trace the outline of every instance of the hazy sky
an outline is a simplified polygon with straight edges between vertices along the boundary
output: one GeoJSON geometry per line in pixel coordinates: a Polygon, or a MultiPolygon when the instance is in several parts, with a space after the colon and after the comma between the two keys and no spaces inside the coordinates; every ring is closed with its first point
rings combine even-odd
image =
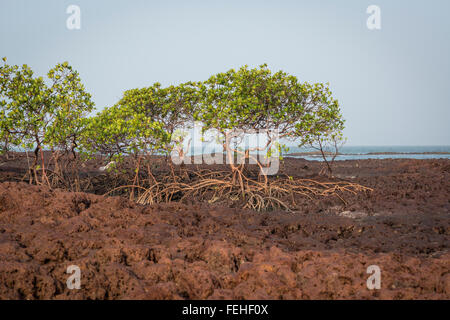
{"type": "Polygon", "coordinates": [[[148,86],[158,81],[164,85],[203,80],[216,73],[247,64],[253,67],[266,62],[273,71],[281,69],[298,77],[301,81],[330,82],[334,96],[339,99],[346,122],[345,134],[348,138],[348,145],[450,145],[450,93],[450,1],[363,0],[253,1],[240,0],[204,1],[122,1],[0,0],[0,57],[7,56],[9,64],[29,64],[38,75],[43,75],[58,62],[67,61],[79,72],[98,109],[114,104],[126,89],[148,86]],[[70,30],[66,28],[67,8],[71,3],[81,8],[81,30],[70,30]],[[365,12],[369,5],[378,5],[381,10],[381,30],[369,30],[365,24],[369,15],[365,12]]]}

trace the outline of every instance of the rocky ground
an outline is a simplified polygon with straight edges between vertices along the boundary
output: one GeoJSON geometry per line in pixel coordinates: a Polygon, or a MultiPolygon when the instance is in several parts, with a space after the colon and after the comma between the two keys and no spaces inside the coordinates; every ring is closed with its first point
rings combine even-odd
{"type": "MultiPolygon", "coordinates": [[[[88,193],[76,193],[13,181],[22,174],[9,162],[0,167],[0,254],[0,299],[381,299],[450,299],[450,160],[357,160],[336,162],[335,176],[356,182],[374,189],[373,193],[348,197],[346,206],[336,198],[310,202],[305,199],[297,212],[291,213],[280,211],[256,212],[214,204],[189,202],[142,206],[120,197],[109,197],[88,193]],[[69,290],[65,284],[69,276],[66,272],[69,265],[79,266],[81,273],[81,289],[69,290]],[[375,264],[381,269],[381,289],[369,290],[365,282],[369,277],[367,267],[375,264]]],[[[282,169],[284,173],[301,177],[314,177],[320,169],[318,163],[297,159],[287,159],[282,169]]]]}

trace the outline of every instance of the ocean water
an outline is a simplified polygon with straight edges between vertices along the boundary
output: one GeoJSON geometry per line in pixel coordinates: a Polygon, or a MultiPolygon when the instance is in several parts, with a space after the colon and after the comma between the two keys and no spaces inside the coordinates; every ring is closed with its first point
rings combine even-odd
{"type": "MultiPolygon", "coordinates": [[[[339,149],[339,154],[336,158],[336,160],[379,159],[450,159],[450,146],[344,146],[339,149]]],[[[304,155],[306,154],[297,155],[296,153],[312,152],[317,150],[309,148],[300,148],[296,146],[289,146],[289,151],[283,154],[284,157],[302,158],[308,160],[323,161],[322,156],[320,155],[304,155]]],[[[223,151],[222,147],[217,145],[212,148],[192,147],[190,149],[187,153],[189,155],[199,155],[203,153],[219,152],[223,151]]]]}
{"type": "MultiPolygon", "coordinates": [[[[344,146],[339,149],[339,154],[336,158],[336,160],[346,160],[369,159],[439,159],[441,158],[450,159],[450,146],[344,146]],[[441,153],[448,153],[446,154],[439,154],[441,153]],[[382,154],[384,153],[390,153],[388,154],[382,154]]],[[[320,155],[291,155],[294,153],[309,152],[314,151],[313,149],[294,147],[289,147],[289,151],[283,155],[287,157],[302,158],[309,160],[314,160],[323,161],[322,156],[320,155]]]]}
{"type": "MultiPolygon", "coordinates": [[[[450,159],[450,146],[344,146],[339,149],[339,155],[336,156],[336,160],[380,159],[450,159]]],[[[323,161],[321,154],[307,155],[303,154],[299,155],[298,153],[316,152],[316,150],[309,148],[300,148],[296,146],[288,146],[290,151],[283,153],[283,157],[301,158],[314,161],[323,161]]],[[[203,154],[217,152],[223,152],[222,146],[215,145],[210,147],[200,146],[191,146],[189,150],[184,149],[188,156],[200,155],[203,154]]],[[[22,152],[21,148],[12,148],[13,151],[22,152]]],[[[260,152],[264,154],[266,152],[260,152]]]]}

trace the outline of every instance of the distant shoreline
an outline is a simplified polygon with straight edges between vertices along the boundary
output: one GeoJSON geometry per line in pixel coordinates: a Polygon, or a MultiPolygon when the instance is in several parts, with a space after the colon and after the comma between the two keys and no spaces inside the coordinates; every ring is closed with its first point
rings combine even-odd
{"type": "MultiPolygon", "coordinates": [[[[370,155],[450,155],[450,152],[370,152],[366,153],[337,153],[337,155],[347,155],[351,156],[370,155]]],[[[321,152],[319,151],[316,151],[312,152],[302,152],[288,153],[284,155],[286,156],[321,156],[321,152]]],[[[325,155],[328,156],[334,155],[334,153],[328,152],[324,152],[325,155]]]]}

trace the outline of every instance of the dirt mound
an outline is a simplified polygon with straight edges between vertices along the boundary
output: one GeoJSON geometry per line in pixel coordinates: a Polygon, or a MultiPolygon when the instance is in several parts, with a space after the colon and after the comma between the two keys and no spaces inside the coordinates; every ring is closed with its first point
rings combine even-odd
{"type": "MultiPolygon", "coordinates": [[[[448,198],[444,201],[447,184],[441,185],[428,205],[438,210],[426,210],[428,204],[415,197],[413,205],[397,204],[395,208],[407,208],[402,211],[383,213],[377,209],[386,209],[386,205],[380,204],[384,196],[388,204],[403,199],[410,188],[415,191],[414,184],[394,195],[396,184],[404,183],[417,172],[408,172],[402,176],[394,172],[393,177],[362,178],[374,185],[384,185],[390,179],[392,187],[375,194],[374,198],[354,203],[355,208],[336,208],[333,203],[294,214],[280,211],[263,213],[203,204],[184,204],[178,203],[141,206],[119,197],[106,197],[83,193],[73,193],[29,185],[25,183],[5,182],[0,184],[0,299],[7,299],[222,299],[330,299],[349,298],[450,299],[450,254],[448,250],[450,235],[450,221],[448,213],[448,198]],[[381,270],[381,290],[368,290],[365,282],[370,275],[366,272],[368,265],[378,265],[381,270]],[[81,289],[69,290],[65,283],[70,275],[65,271],[70,264],[81,268],[81,289]],[[365,206],[372,210],[358,211],[365,206]]],[[[439,169],[440,175],[448,174],[439,169]]]]}

